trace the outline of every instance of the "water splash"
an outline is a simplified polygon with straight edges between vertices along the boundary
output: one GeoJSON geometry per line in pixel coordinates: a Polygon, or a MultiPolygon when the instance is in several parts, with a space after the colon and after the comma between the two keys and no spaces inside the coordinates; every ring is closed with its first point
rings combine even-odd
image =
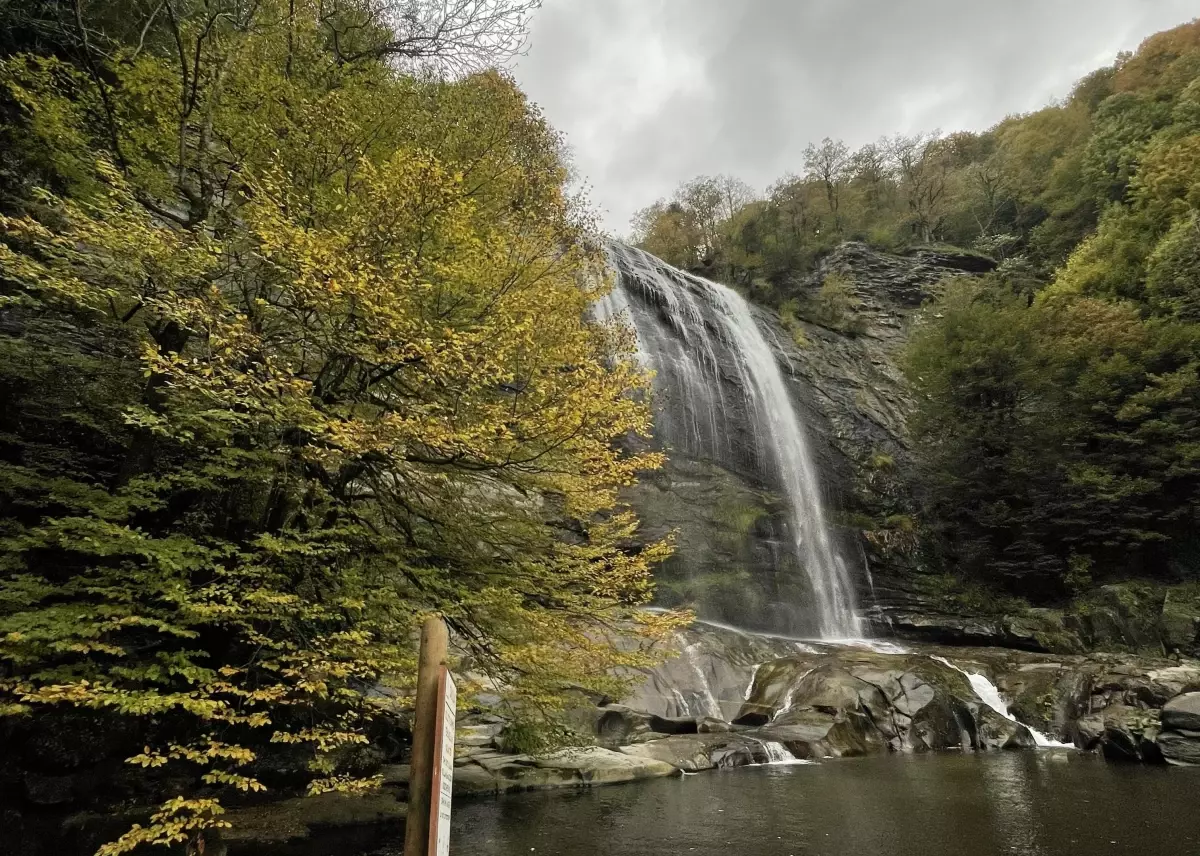
{"type": "Polygon", "coordinates": [[[679,270],[642,251],[616,243],[608,244],[609,261],[620,276],[612,292],[596,304],[600,318],[626,317],[636,332],[640,359],[656,371],[655,386],[669,404],[656,415],[659,433],[692,456],[726,461],[735,456],[724,394],[728,385],[738,388],[752,423],[754,451],[761,469],[774,474],[788,500],[791,547],[809,580],[818,633],[823,638],[856,639],[864,636],[864,623],[858,614],[855,590],[847,562],[840,554],[827,521],[817,470],[774,353],[757,324],[751,306],[732,289],[679,270]],[[717,356],[718,352],[731,356],[724,366],[717,356]]]}
{"type": "Polygon", "coordinates": [[[785,766],[808,765],[816,763],[812,761],[798,758],[782,744],[776,741],[766,740],[760,738],[750,737],[763,748],[767,761],[749,766],[785,766]]]}
{"type": "Polygon", "coordinates": [[[1009,712],[1008,703],[1004,700],[997,687],[984,675],[970,672],[941,656],[931,655],[932,659],[949,667],[966,676],[972,688],[983,703],[1010,721],[1025,726],[1033,737],[1037,746],[1041,748],[1075,748],[1074,744],[1057,741],[1030,726],[1020,722],[1009,712]]]}

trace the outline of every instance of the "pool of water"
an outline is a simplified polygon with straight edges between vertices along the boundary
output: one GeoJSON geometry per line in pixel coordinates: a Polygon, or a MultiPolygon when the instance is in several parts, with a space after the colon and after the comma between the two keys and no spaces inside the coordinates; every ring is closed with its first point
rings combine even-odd
{"type": "Polygon", "coordinates": [[[1054,856],[1147,856],[1200,854],[1200,770],[1113,765],[1078,753],[1053,751],[962,755],[891,756],[830,761],[817,765],[743,768],[574,792],[535,792],[455,805],[451,853],[455,856],[851,856],[1054,856]]]}

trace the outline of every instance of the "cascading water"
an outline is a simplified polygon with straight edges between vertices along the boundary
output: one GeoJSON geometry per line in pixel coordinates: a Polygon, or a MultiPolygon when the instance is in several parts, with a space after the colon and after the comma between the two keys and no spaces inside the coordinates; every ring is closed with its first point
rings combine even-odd
{"type": "MultiPolygon", "coordinates": [[[[941,656],[931,655],[932,659],[957,671],[964,675],[981,701],[993,710],[1012,722],[1022,724],[1009,711],[1008,706],[997,688],[986,676],[968,671],[941,656]]],[[[1074,744],[1057,741],[1030,726],[1026,725],[1038,748],[1075,748],[1074,744]]]]}
{"type": "Polygon", "coordinates": [[[762,747],[766,760],[758,766],[781,766],[810,765],[816,763],[810,760],[799,759],[780,742],[750,737],[762,747]]]}
{"type": "Polygon", "coordinates": [[[642,251],[620,244],[609,244],[609,259],[619,278],[615,286],[596,306],[600,318],[627,316],[637,336],[640,359],[655,371],[655,400],[668,402],[656,411],[656,432],[672,447],[692,457],[721,461],[752,457],[751,466],[770,474],[789,502],[789,544],[808,578],[817,632],[825,639],[854,639],[863,636],[863,624],[857,613],[855,591],[847,561],[840,553],[825,514],[818,473],[774,352],[766,341],[749,304],[732,289],[679,270],[642,251]],[[742,434],[731,423],[731,412],[744,413],[750,422],[751,447],[737,443],[742,434]],[[741,402],[726,401],[727,389],[736,388],[741,402]]]}

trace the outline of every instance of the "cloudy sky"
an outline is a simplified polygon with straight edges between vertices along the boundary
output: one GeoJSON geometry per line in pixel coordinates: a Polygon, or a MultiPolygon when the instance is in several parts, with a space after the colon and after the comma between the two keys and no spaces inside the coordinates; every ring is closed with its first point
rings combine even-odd
{"type": "Polygon", "coordinates": [[[1033,110],[1068,92],[1073,81],[1154,33],[1196,17],[1200,5],[1190,0],[547,0],[535,19],[528,52],[515,66],[518,79],[555,125],[566,132],[580,173],[587,181],[611,231],[624,235],[632,213],[697,174],[732,173],[761,189],[787,171],[800,172],[805,144],[829,135],[857,146],[886,134],[924,130],[984,129],[1010,113],[1033,110]]]}

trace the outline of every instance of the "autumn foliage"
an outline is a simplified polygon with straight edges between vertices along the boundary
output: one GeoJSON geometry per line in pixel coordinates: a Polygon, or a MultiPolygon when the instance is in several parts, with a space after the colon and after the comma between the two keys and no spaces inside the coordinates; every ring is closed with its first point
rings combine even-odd
{"type": "Polygon", "coordinates": [[[391,62],[369,39],[395,44],[367,4],[268,3],[163,4],[152,19],[88,22],[89,39],[66,35],[59,50],[8,55],[0,66],[6,160],[0,237],[0,714],[11,727],[79,710],[130,723],[144,749],[128,759],[151,779],[164,769],[169,799],[151,819],[100,851],[111,856],[148,843],[185,841],[221,821],[223,794],[264,789],[255,761],[274,745],[307,747],[311,793],[373,786],[342,763],[348,750],[367,741],[381,680],[404,690],[413,672],[413,629],[430,611],[446,615],[474,672],[518,719],[552,714],[573,691],[617,691],[616,667],[645,662],[640,652],[610,645],[610,630],[662,625],[632,609],[651,596],[649,569],[670,547],[638,544],[636,519],[616,502],[619,489],[659,462],[621,442],[651,427],[627,330],[588,322],[588,305],[606,285],[587,207],[566,192],[561,140],[508,78],[491,70],[448,82],[391,62]]]}

